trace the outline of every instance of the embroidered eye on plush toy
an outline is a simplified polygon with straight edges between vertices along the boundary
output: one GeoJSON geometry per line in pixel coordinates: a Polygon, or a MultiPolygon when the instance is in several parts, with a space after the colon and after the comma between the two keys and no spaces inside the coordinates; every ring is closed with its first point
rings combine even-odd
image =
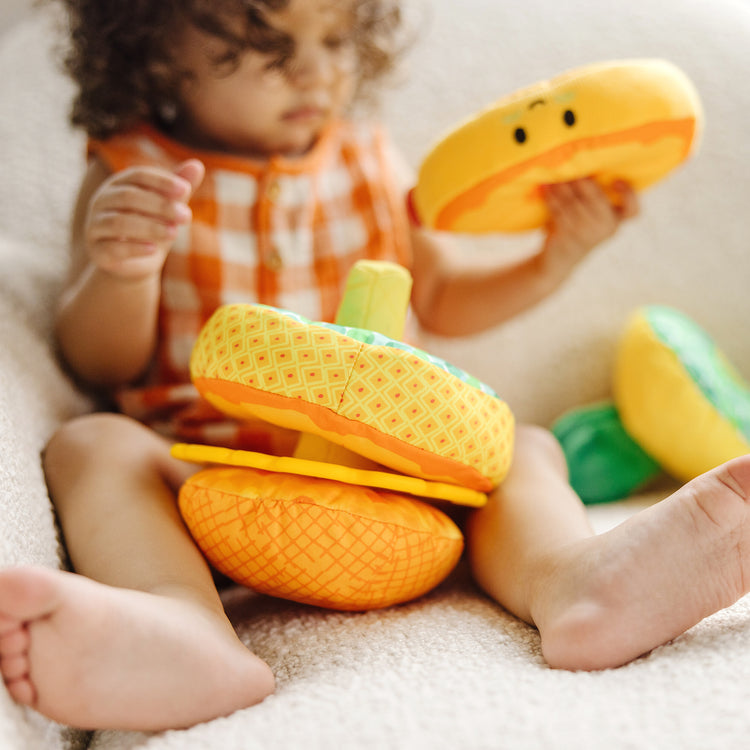
{"type": "Polygon", "coordinates": [[[594,176],[606,191],[616,180],[624,180],[638,191],[655,183],[684,161],[696,147],[703,119],[700,101],[694,86],[681,70],[667,61],[647,59],[599,63],[573,70],[505,97],[444,137],[425,158],[409,201],[414,221],[428,228],[457,232],[525,231],[544,225],[549,216],[539,186],[594,176]]]}

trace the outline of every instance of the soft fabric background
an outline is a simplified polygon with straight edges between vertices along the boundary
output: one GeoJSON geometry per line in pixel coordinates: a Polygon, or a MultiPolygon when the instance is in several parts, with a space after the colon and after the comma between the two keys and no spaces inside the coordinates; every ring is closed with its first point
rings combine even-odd
{"type": "MultiPolygon", "coordinates": [[[[444,585],[421,601],[379,612],[343,615],[233,591],[226,603],[244,641],[272,665],[278,677],[278,693],[259,706],[187,731],[151,735],[107,731],[90,736],[65,729],[17,707],[0,688],[0,747],[9,750],[92,747],[98,750],[364,749],[641,750],[737,750],[748,747],[750,687],[750,606],[746,599],[629,666],[595,675],[550,671],[541,658],[537,633],[480,596],[461,568],[444,585]]],[[[489,382],[509,400],[520,418],[546,424],[566,408],[608,395],[612,357],[624,319],[636,305],[654,302],[673,304],[691,315],[713,334],[740,371],[750,377],[748,336],[750,152],[746,135],[750,118],[749,74],[750,8],[745,0],[586,0],[506,2],[495,0],[406,0],[417,37],[398,85],[386,101],[386,115],[397,141],[413,165],[447,126],[510,90],[576,65],[618,57],[659,56],[674,60],[693,78],[704,100],[708,126],[700,156],[643,198],[643,215],[581,266],[564,289],[534,310],[495,331],[460,341],[428,337],[426,345],[489,382]]],[[[64,564],[38,455],[52,431],[63,420],[89,407],[56,365],[50,344],[50,315],[66,266],[67,218],[83,165],[83,138],[65,127],[71,87],[49,57],[56,38],[47,16],[34,16],[0,36],[0,440],[0,564],[64,564]]],[[[655,493],[590,511],[597,528],[604,529],[661,495],[655,493]]],[[[466,253],[528,253],[540,239],[529,236],[466,244],[466,253]]],[[[14,0],[0,8],[0,22],[15,20],[25,2],[14,0]]]]}

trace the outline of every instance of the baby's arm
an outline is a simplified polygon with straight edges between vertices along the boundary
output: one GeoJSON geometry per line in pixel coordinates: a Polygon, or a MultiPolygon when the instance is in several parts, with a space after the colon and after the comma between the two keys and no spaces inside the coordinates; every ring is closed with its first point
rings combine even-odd
{"type": "Polygon", "coordinates": [[[554,291],[595,247],[615,233],[622,222],[638,213],[638,197],[626,183],[614,185],[620,199],[616,208],[592,178],[548,187],[543,190],[551,215],[545,240],[539,253],[512,265],[501,263],[488,268],[486,263],[478,265],[464,255],[460,257],[448,237],[416,228],[412,232],[414,260],[414,281],[413,308],[424,327],[439,334],[454,336],[471,334],[501,323],[535,304],[554,291]]]}
{"type": "Polygon", "coordinates": [[[156,168],[136,167],[111,175],[96,159],[91,164],[80,191],[73,227],[73,266],[70,282],[62,298],[56,330],[62,354],[74,372],[84,380],[94,385],[113,386],[131,382],[143,373],[151,358],[156,341],[161,271],[179,225],[189,222],[191,215],[186,202],[203,177],[203,165],[194,160],[184,163],[173,173],[156,168]]]}

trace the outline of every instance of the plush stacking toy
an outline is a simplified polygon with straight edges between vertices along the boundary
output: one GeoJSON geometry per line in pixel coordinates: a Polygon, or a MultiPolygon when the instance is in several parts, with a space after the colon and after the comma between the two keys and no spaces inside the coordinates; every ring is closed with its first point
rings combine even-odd
{"type": "Polygon", "coordinates": [[[699,96],[689,79],[674,64],[661,60],[643,59],[599,63],[576,69],[505,97],[444,137],[424,159],[409,202],[414,221],[432,229],[460,232],[526,231],[543,225],[549,216],[539,186],[594,176],[606,190],[617,180],[625,180],[638,190],[653,184],[685,160],[696,147],[703,119],[699,96]]]}
{"type": "Polygon", "coordinates": [[[567,457],[573,486],[587,502],[618,499],[638,489],[663,470],[682,481],[687,481],[730,459],[750,452],[750,389],[705,331],[680,311],[664,306],[647,306],[635,312],[628,323],[619,345],[615,364],[613,387],[614,402],[594,405],[574,410],[562,416],[553,427],[567,457]]]}
{"type": "Polygon", "coordinates": [[[338,321],[359,326],[316,324],[286,311],[259,305],[232,305],[220,308],[205,326],[194,349],[190,370],[197,388],[213,405],[238,418],[253,416],[304,432],[295,456],[281,457],[203,446],[177,445],[174,454],[187,460],[223,465],[200,471],[183,486],[178,502],[187,525],[209,561],[226,575],[261,592],[316,605],[352,610],[382,607],[417,597],[439,583],[455,565],[463,548],[462,534],[448,516],[415,495],[478,507],[508,471],[512,449],[513,417],[507,406],[490,389],[458,369],[371,328],[400,336],[411,285],[407,271],[392,264],[362,262],[353,269],[338,321]]]}

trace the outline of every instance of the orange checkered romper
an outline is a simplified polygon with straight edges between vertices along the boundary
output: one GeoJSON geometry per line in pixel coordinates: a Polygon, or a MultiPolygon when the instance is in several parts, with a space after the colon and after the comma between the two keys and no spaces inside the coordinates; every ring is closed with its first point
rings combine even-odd
{"type": "Polygon", "coordinates": [[[296,159],[277,157],[261,161],[215,152],[194,152],[146,126],[104,141],[91,140],[89,150],[114,172],[137,164],[172,168],[191,156],[203,160],[207,175],[191,200],[193,224],[178,236],[163,268],[158,350],[144,383],[118,393],[120,410],[173,439],[287,454],[296,438],[291,433],[257,422],[237,422],[219,413],[199,397],[189,380],[189,357],[200,328],[219,304],[259,302],[293,310],[313,320],[333,320],[348,270],[361,258],[392,260],[409,266],[408,222],[403,199],[393,182],[384,135],[378,128],[338,121],[328,129],[310,152],[296,159]]]}

